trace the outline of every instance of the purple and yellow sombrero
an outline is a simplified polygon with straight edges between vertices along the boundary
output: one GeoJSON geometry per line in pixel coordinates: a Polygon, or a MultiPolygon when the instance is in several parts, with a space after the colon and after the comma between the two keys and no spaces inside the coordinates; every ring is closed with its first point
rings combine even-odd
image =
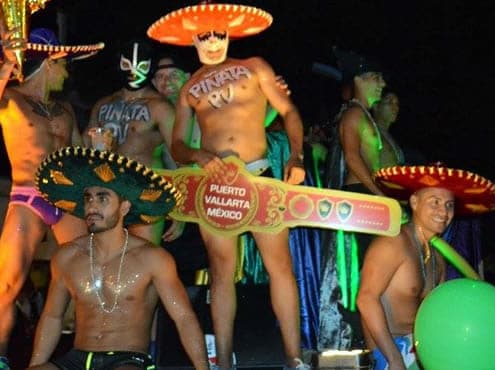
{"type": "Polygon", "coordinates": [[[387,196],[391,197],[403,202],[407,202],[413,193],[425,187],[434,187],[445,188],[453,193],[456,201],[456,215],[478,214],[488,212],[495,209],[495,185],[489,180],[477,174],[465,170],[433,165],[431,166],[396,166],[384,168],[377,171],[373,176],[374,181],[387,196]]]}
{"type": "Polygon", "coordinates": [[[230,39],[240,38],[253,35],[261,32],[270,26],[273,20],[272,16],[267,12],[256,7],[230,4],[202,4],[187,7],[176,10],[169,13],[159,19],[150,26],[147,31],[148,36],[153,39],[163,43],[185,46],[193,45],[193,36],[207,31],[216,30],[228,30],[230,39]]]}

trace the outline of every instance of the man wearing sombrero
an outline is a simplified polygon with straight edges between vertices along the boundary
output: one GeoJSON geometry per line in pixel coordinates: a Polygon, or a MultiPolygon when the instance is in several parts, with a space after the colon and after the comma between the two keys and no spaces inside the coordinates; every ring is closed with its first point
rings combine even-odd
{"type": "MultiPolygon", "coordinates": [[[[103,44],[67,46],[60,44],[52,31],[40,28],[32,30],[25,52],[26,59],[23,64],[24,82],[7,87],[0,103],[0,123],[11,168],[12,189],[0,239],[0,356],[6,355],[9,336],[14,322],[14,301],[24,283],[37,247],[43,238],[48,228],[51,227],[58,243],[63,243],[85,233],[84,224],[76,218],[65,214],[42,199],[34,187],[34,179],[37,167],[48,154],[58,148],[71,144],[80,144],[81,140],[73,109],[69,104],[51,98],[51,92],[62,90],[64,81],[68,76],[66,68],[66,60],[86,57],[103,48],[103,44]]],[[[14,61],[15,56],[13,51],[6,47],[3,51],[4,60],[14,61]]],[[[0,369],[8,367],[6,359],[0,361],[0,369]]]]}
{"type": "Polygon", "coordinates": [[[444,280],[446,266],[444,260],[437,250],[429,245],[432,237],[442,234],[450,223],[454,215],[478,214],[495,209],[495,185],[487,179],[467,171],[437,166],[398,166],[381,169],[374,174],[374,180],[384,193],[401,201],[408,201],[412,211],[411,222],[403,225],[399,236],[375,238],[367,251],[362,270],[360,287],[357,302],[361,315],[367,346],[372,349],[375,360],[375,370],[390,369],[419,369],[415,356],[412,335],[416,313],[423,298],[438,284],[444,280]]]}
{"type": "MultiPolygon", "coordinates": [[[[119,89],[99,99],[92,108],[88,124],[83,134],[83,140],[89,141],[91,132],[99,127],[110,133],[113,140],[112,150],[122,154],[130,156],[148,166],[159,168],[176,169],[176,163],[172,159],[166,162],[162,159],[161,152],[157,153],[157,147],[164,143],[166,148],[170,148],[174,116],[174,107],[151,86],[150,80],[152,76],[152,64],[154,53],[152,42],[149,38],[133,38],[123,43],[119,51],[118,66],[118,74],[121,85],[119,89]]],[[[163,223],[156,223],[152,225],[135,225],[129,230],[134,234],[159,244],[162,239],[168,242],[180,236],[183,229],[183,223],[172,221],[165,231],[163,223]]]]}
{"type": "Polygon", "coordinates": [[[122,368],[156,369],[148,353],[153,314],[159,298],[176,326],[182,343],[195,369],[208,369],[204,337],[184,287],[178,276],[174,260],[170,254],[145,239],[132,235],[126,228],[134,224],[149,224],[165,217],[181,198],[174,186],[139,162],[111,152],[78,147],[67,147],[50,154],[40,165],[36,178],[37,189],[48,201],[84,220],[90,233],[67,243],[54,254],[51,260],[52,277],[46,303],[37,328],[31,362],[32,369],[99,370],[122,368]],[[64,312],[70,299],[75,302],[76,319],[74,348],[63,356],[48,363],[60,336],[64,312]]]}
{"type": "MultiPolygon", "coordinates": [[[[195,72],[182,88],[176,107],[176,115],[172,145],[172,154],[177,161],[184,164],[197,163],[210,175],[221,180],[227,169],[221,158],[234,154],[246,163],[246,168],[253,174],[267,176],[271,173],[266,155],[267,145],[264,121],[267,104],[271,104],[281,115],[289,139],[291,155],[285,167],[284,180],[291,184],[299,184],[305,179],[302,159],[303,127],[299,113],[285,91],[277,86],[275,72],[262,58],[233,59],[227,57],[228,40],[257,34],[271,25],[272,17],[267,12],[251,6],[220,4],[204,4],[176,10],[166,15],[150,26],[147,33],[150,37],[161,42],[186,46],[194,45],[203,66],[195,72]],[[201,130],[201,148],[197,149],[189,147],[186,140],[193,112],[196,116],[201,130]]],[[[292,269],[292,262],[288,247],[288,229],[276,234],[253,233],[269,276],[272,305],[280,326],[285,350],[287,368],[308,368],[301,360],[298,290],[292,269]]],[[[211,311],[216,342],[216,351],[219,368],[225,369],[232,368],[233,330],[236,307],[236,295],[234,282],[237,238],[214,235],[202,228],[201,232],[208,252],[211,277],[211,311]]]]}

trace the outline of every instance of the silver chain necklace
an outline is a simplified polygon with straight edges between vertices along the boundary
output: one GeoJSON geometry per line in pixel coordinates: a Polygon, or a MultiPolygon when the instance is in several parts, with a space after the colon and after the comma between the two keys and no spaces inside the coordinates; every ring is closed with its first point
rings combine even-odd
{"type": "Polygon", "coordinates": [[[118,301],[121,291],[120,278],[121,280],[121,273],[124,259],[128,245],[128,231],[124,228],[125,237],[125,241],[122,250],[117,276],[116,287],[116,291],[113,304],[111,309],[106,308],[107,304],[103,300],[100,294],[100,290],[103,288],[102,283],[100,280],[95,279],[94,270],[94,260],[93,251],[94,247],[93,243],[94,233],[90,233],[89,246],[90,268],[91,277],[93,286],[98,300],[101,308],[104,312],[108,313],[112,313],[116,309],[118,301]]]}

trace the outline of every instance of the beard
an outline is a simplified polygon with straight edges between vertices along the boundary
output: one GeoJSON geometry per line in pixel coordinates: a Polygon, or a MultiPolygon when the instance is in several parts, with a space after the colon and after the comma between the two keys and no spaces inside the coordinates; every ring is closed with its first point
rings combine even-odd
{"type": "Polygon", "coordinates": [[[89,232],[95,234],[104,232],[115,228],[118,224],[119,219],[117,214],[112,215],[105,219],[102,215],[96,214],[86,215],[86,221],[90,216],[93,217],[97,216],[100,219],[92,220],[88,223],[88,228],[89,232]]]}

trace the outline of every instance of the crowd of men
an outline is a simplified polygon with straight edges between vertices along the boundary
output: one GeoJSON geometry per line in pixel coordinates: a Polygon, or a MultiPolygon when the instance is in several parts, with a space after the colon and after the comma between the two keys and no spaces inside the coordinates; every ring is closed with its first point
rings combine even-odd
{"type": "MultiPolygon", "coordinates": [[[[7,85],[0,103],[0,122],[11,167],[12,188],[0,240],[0,369],[10,369],[6,354],[16,318],[15,302],[28,276],[36,250],[50,227],[60,248],[51,256],[51,281],[36,332],[30,369],[151,369],[157,367],[148,353],[154,337],[154,309],[160,300],[177,327],[182,344],[195,369],[235,369],[234,339],[237,302],[235,282],[238,235],[216,234],[200,224],[199,231],[208,259],[211,318],[215,337],[216,363],[209,364],[203,331],[191,305],[172,254],[158,245],[174,241],[180,243],[185,224],[175,220],[164,222],[167,215],[181,199],[181,193],[151,169],[174,169],[180,166],[196,166],[218,181],[224,181],[228,168],[223,158],[236,155],[254,176],[275,177],[268,158],[267,112],[276,114],[288,141],[288,159],[282,163],[282,180],[289,185],[301,185],[306,177],[303,118],[270,64],[261,57],[235,58],[227,56],[229,40],[264,31],[271,23],[271,14],[255,8],[250,17],[242,17],[243,8],[214,5],[208,7],[192,6],[196,16],[189,27],[177,27],[176,19],[186,17],[182,11],[171,12],[149,27],[148,37],[131,39],[119,53],[119,68],[122,84],[118,90],[96,101],[83,132],[79,132],[74,110],[66,101],[54,98],[52,92],[61,91],[68,74],[65,63],[76,59],[82,49],[92,56],[103,47],[99,43],[87,48],[61,46],[52,30],[38,28],[31,31],[24,66],[25,80],[7,85]],[[190,74],[170,55],[159,55],[151,39],[178,46],[195,46],[202,67],[190,74]],[[52,358],[62,333],[64,314],[71,300],[75,308],[75,347],[60,357],[52,358]]],[[[357,300],[358,312],[348,341],[339,341],[336,349],[349,349],[357,343],[373,351],[374,369],[419,369],[414,352],[413,328],[416,314],[423,298],[445,279],[446,264],[441,254],[430,245],[430,238],[444,233],[458,210],[464,214],[488,212],[494,207],[490,185],[475,177],[466,178],[439,165],[429,167],[428,182],[413,164],[405,166],[404,154],[388,130],[397,119],[400,98],[387,89],[380,66],[355,53],[336,51],[344,91],[349,91],[335,120],[329,148],[311,143],[327,165],[326,185],[340,190],[382,196],[392,196],[404,203],[401,231],[395,236],[355,235],[359,243],[358,268],[362,272],[357,300]],[[477,197],[463,189],[477,187],[488,196],[477,197]],[[401,165],[400,171],[385,171],[401,165]]],[[[301,344],[300,294],[289,246],[289,228],[276,232],[252,232],[269,279],[271,304],[279,325],[285,357],[284,369],[310,369],[301,344]]],[[[15,51],[4,47],[2,69],[17,63],[15,51]]],[[[322,306],[340,301],[338,292],[330,302],[321,302],[322,306]]],[[[345,332],[341,323],[330,329],[345,332]]],[[[10,36],[2,34],[5,46],[10,36]]]]}

